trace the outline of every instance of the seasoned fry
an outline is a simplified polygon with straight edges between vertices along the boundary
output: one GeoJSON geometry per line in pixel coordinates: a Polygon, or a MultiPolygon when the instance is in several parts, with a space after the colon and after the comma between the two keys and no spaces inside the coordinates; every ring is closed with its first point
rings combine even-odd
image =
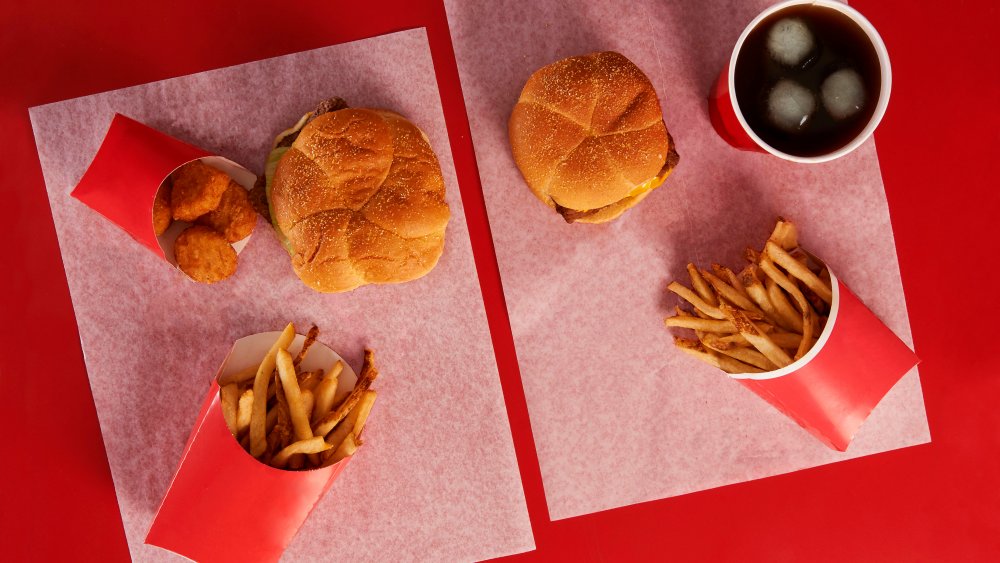
{"type": "Polygon", "coordinates": [[[693,263],[688,263],[686,267],[694,289],[704,302],[710,305],[715,306],[718,302],[717,298],[711,288],[701,275],[699,271],[693,263]]]}
{"type": "Polygon", "coordinates": [[[282,349],[277,351],[276,362],[283,392],[287,401],[294,434],[297,440],[306,440],[314,436],[311,428],[300,388],[299,388],[292,357],[286,350],[282,349]]]}
{"type": "Polygon", "coordinates": [[[697,294],[683,285],[675,281],[670,283],[666,289],[676,294],[690,303],[699,310],[711,317],[717,319],[723,319],[724,317],[719,309],[705,301],[697,294]]]}
{"type": "Polygon", "coordinates": [[[832,293],[831,288],[827,285],[814,273],[788,253],[781,247],[774,243],[769,241],[765,248],[765,253],[777,264],[789,272],[789,274],[800,280],[823,300],[828,305],[832,303],[832,293]]]}
{"type": "Polygon", "coordinates": [[[697,341],[684,339],[675,337],[674,342],[676,347],[685,352],[711,365],[728,373],[759,373],[763,371],[753,366],[746,364],[728,356],[716,354],[706,349],[697,341]]]}
{"type": "MultiPolygon", "coordinates": [[[[361,373],[352,389],[338,389],[338,383],[345,365],[341,360],[334,361],[328,370],[318,369],[306,371],[297,366],[289,347],[297,336],[291,322],[273,343],[258,366],[218,377],[220,384],[220,403],[227,427],[243,448],[263,463],[285,470],[315,469],[352,455],[362,443],[360,436],[377,395],[370,387],[379,374],[374,362],[374,351],[366,350],[361,373]],[[257,432],[263,435],[262,444],[255,441],[257,432]],[[312,432],[314,422],[323,432],[312,432]],[[258,417],[258,406],[263,411],[258,417]]],[[[299,352],[303,358],[310,345],[307,341],[299,352]]],[[[314,326],[309,337],[315,341],[318,330],[314,326]]]]}
{"type": "MultiPolygon", "coordinates": [[[[788,332],[769,332],[768,335],[775,344],[784,349],[791,348],[795,350],[800,344],[803,337],[799,334],[788,332]]],[[[721,345],[744,346],[750,346],[750,344],[740,333],[730,335],[718,336],[716,340],[721,345]]]]}
{"type": "Polygon", "coordinates": [[[354,436],[360,438],[369,414],[377,397],[377,391],[369,389],[364,394],[355,408],[351,412],[348,418],[352,420],[352,424],[354,428],[354,436]]]}
{"type": "Polygon", "coordinates": [[[788,330],[795,330],[797,326],[801,327],[801,320],[797,324],[798,317],[794,315],[786,317],[772,301],[765,286],[757,275],[758,266],[751,264],[740,273],[740,281],[749,296],[761,309],[768,320],[788,330]]]}
{"type": "Polygon", "coordinates": [[[242,393],[239,399],[236,422],[237,434],[242,435],[248,430],[251,418],[253,401],[253,390],[249,388],[242,393]]]}
{"type": "Polygon", "coordinates": [[[271,433],[276,423],[277,423],[279,411],[277,407],[269,409],[267,413],[266,420],[265,429],[267,434],[271,433]]]}
{"type": "Polygon", "coordinates": [[[718,277],[727,283],[743,296],[749,299],[749,296],[740,282],[737,274],[727,267],[717,264],[712,264],[712,268],[716,275],[718,277]]]}
{"type": "Polygon", "coordinates": [[[296,356],[292,364],[297,367],[306,356],[309,349],[316,340],[320,331],[316,325],[312,325],[307,334],[302,347],[296,356]]]}
{"type": "Polygon", "coordinates": [[[356,405],[365,391],[367,391],[371,384],[377,377],[379,373],[374,364],[374,351],[366,349],[362,371],[353,391],[347,397],[337,408],[322,418],[313,429],[314,434],[318,436],[324,436],[330,432],[356,405]]]}
{"type": "Polygon", "coordinates": [[[298,382],[300,389],[305,390],[313,391],[322,379],[322,370],[314,370],[316,371],[302,372],[298,373],[297,376],[298,382]]]}
{"type": "Polygon", "coordinates": [[[221,386],[220,393],[220,398],[223,415],[226,425],[232,435],[237,436],[237,404],[239,396],[239,389],[238,385],[234,383],[221,386]]]}
{"type": "Polygon", "coordinates": [[[794,223],[785,220],[781,217],[779,217],[772,233],[769,238],[769,241],[772,241],[783,249],[790,250],[798,247],[797,233],[797,229],[794,223]]]}
{"type": "Polygon", "coordinates": [[[795,355],[796,359],[802,357],[811,345],[814,333],[815,321],[815,313],[810,305],[795,283],[782,273],[774,264],[767,255],[761,255],[760,266],[763,272],[785,291],[791,295],[802,313],[803,338],[795,355]]]}
{"type": "Polygon", "coordinates": [[[699,339],[705,347],[736,359],[747,364],[752,365],[765,371],[771,371],[777,369],[777,366],[758,351],[750,348],[735,346],[725,343],[718,342],[719,337],[715,335],[702,333],[699,339]]]}
{"type": "Polygon", "coordinates": [[[782,324],[789,327],[792,331],[800,333],[803,331],[802,320],[801,314],[797,312],[790,302],[789,302],[785,293],[774,281],[770,276],[765,276],[764,282],[768,297],[778,314],[782,320],[782,324]]]}
{"type": "Polygon", "coordinates": [[[720,296],[720,307],[723,300],[728,301],[739,308],[753,312],[759,315],[763,315],[763,313],[750,299],[739,292],[725,281],[711,273],[703,270],[702,274],[708,282],[720,296]]]}
{"type": "Polygon", "coordinates": [[[301,401],[308,420],[311,419],[314,407],[315,401],[313,392],[306,389],[302,389],[301,392],[301,401]]]}
{"type": "Polygon", "coordinates": [[[284,448],[271,459],[271,465],[277,468],[283,468],[292,456],[298,454],[316,454],[332,448],[331,444],[326,443],[324,439],[320,436],[316,436],[304,440],[300,440],[293,443],[284,448]]]}
{"type": "Polygon", "coordinates": [[[696,317],[669,317],[665,319],[665,325],[669,327],[687,328],[709,332],[722,333],[733,333],[737,332],[736,328],[727,320],[703,319],[696,317]]]}
{"type": "Polygon", "coordinates": [[[792,358],[771,340],[768,336],[758,329],[750,319],[741,311],[725,303],[720,303],[720,309],[734,325],[742,336],[778,367],[783,367],[793,362],[792,358]]]}
{"type": "Polygon", "coordinates": [[[315,400],[316,398],[312,421],[314,424],[329,413],[333,406],[339,380],[339,376],[343,368],[342,362],[338,360],[314,390],[315,400]]]}
{"type": "Polygon", "coordinates": [[[362,443],[361,441],[352,434],[348,434],[346,437],[334,451],[332,455],[322,463],[324,466],[331,465],[340,461],[345,458],[354,454],[362,443]]]}
{"type": "Polygon", "coordinates": [[[275,367],[277,351],[286,349],[295,337],[294,325],[289,323],[268,352],[258,368],[253,384],[254,399],[250,425],[251,447],[251,455],[259,458],[267,449],[265,429],[266,417],[266,409],[269,379],[275,367]]]}
{"type": "Polygon", "coordinates": [[[726,371],[772,371],[784,367],[801,358],[815,345],[826,322],[832,300],[831,276],[822,261],[798,245],[798,232],[795,223],[779,217],[762,251],[747,246],[743,254],[749,264],[737,274],[725,266],[713,263],[709,271],[687,264],[694,291],[674,281],[667,288],[694,306],[693,312],[675,306],[675,316],[665,319],[665,326],[693,330],[698,340],[675,338],[675,345],[685,352],[726,371]]]}

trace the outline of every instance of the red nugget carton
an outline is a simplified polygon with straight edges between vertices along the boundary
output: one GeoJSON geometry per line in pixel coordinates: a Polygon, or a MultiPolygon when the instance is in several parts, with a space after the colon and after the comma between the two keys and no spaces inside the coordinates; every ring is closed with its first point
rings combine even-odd
{"type": "Polygon", "coordinates": [[[839,451],[845,451],[860,427],[878,403],[903,375],[920,362],[917,356],[887,327],[831,272],[832,303],[826,324],[816,343],[803,357],[782,369],[761,373],[729,374],[736,380],[784,413],[828,446],[839,451]]]}
{"type": "MultiPolygon", "coordinates": [[[[140,243],[176,267],[173,249],[175,239],[191,224],[176,220],[163,235],[157,236],[153,227],[153,203],[159,189],[173,172],[187,163],[198,160],[224,172],[249,191],[257,180],[255,175],[236,163],[174,138],[123,115],[116,113],[101,145],[89,167],[71,195],[118,226],[140,243]]],[[[249,236],[232,245],[238,254],[249,241],[249,236]]]]}
{"type": "MultiPolygon", "coordinates": [[[[351,457],[327,467],[300,471],[277,469],[257,460],[244,450],[230,432],[223,417],[217,379],[259,364],[281,333],[268,332],[245,337],[236,342],[213,382],[203,403],[197,421],[184,449],[176,472],[145,539],[145,543],[163,548],[195,561],[277,561],[314,506],[344,469],[351,457]]],[[[327,346],[316,341],[301,364],[303,370],[327,369],[340,359],[344,367],[339,377],[337,395],[346,395],[354,387],[357,377],[349,365],[327,346]]],[[[289,349],[300,348],[306,338],[298,334],[289,349]]]]}

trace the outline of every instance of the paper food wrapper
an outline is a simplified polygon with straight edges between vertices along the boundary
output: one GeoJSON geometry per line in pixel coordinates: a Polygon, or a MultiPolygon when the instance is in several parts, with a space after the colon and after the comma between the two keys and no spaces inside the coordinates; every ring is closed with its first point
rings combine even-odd
{"type": "MultiPolygon", "coordinates": [[[[164,548],[195,561],[277,561],[316,503],[326,492],[348,464],[350,457],[330,466],[306,471],[291,471],[274,468],[258,461],[245,451],[229,431],[222,413],[217,378],[260,363],[281,332],[266,332],[242,338],[236,342],[212,384],[202,404],[198,419],[183,451],[179,465],[146,538],[146,543],[164,548]]],[[[338,381],[338,393],[352,389],[357,377],[347,362],[327,346],[318,341],[313,344],[301,365],[303,370],[329,369],[337,360],[342,360],[343,368],[338,381]]],[[[305,337],[298,334],[289,349],[300,349],[305,337]]]]}
{"type": "MultiPolygon", "coordinates": [[[[258,331],[279,329],[292,320],[298,327],[319,326],[321,340],[359,367],[365,346],[376,350],[380,369],[378,405],[364,434],[368,443],[318,502],[282,555],[287,561],[480,560],[531,550],[534,545],[477,273],[430,49],[424,29],[415,29],[93,95],[32,108],[31,119],[94,400],[132,560],[164,563],[181,561],[177,554],[143,543],[170,485],[185,443],[197,421],[208,380],[237,339],[258,331]],[[222,285],[189,283],[163,264],[162,260],[70,195],[95,157],[116,112],[261,173],[275,136],[332,95],[344,98],[351,106],[391,108],[422,128],[439,159],[451,214],[442,255],[430,274],[407,283],[362,287],[344,294],[320,294],[305,286],[294,273],[287,252],[277,238],[263,231],[250,238],[235,274],[222,285]]],[[[258,230],[271,229],[260,219],[258,230]]]]}
{"type": "Polygon", "coordinates": [[[447,13],[514,340],[550,517],[556,519],[758,479],[926,442],[930,439],[916,367],[900,377],[856,433],[846,454],[826,447],[768,404],[675,349],[663,322],[679,300],[664,289],[671,280],[687,280],[686,263],[740,265],[745,246],[767,239],[779,214],[799,224],[803,245],[835,266],[837,275],[906,345],[912,345],[885,194],[873,140],[834,162],[808,165],[786,162],[770,155],[735,150],[715,132],[710,120],[708,97],[742,30],[770,1],[681,0],[621,3],[608,0],[474,3],[446,0],[447,13]],[[613,222],[599,225],[568,224],[530,192],[512,158],[506,123],[526,81],[538,68],[566,57],[604,50],[621,52],[646,73],[654,87],[681,160],[666,182],[613,222]],[[593,455],[613,443],[615,455],[593,455]]]}
{"type": "MultiPolygon", "coordinates": [[[[238,164],[158,131],[126,116],[116,113],[98,151],[83,177],[71,195],[102,215],[156,254],[176,267],[173,246],[176,238],[191,224],[174,220],[168,230],[159,236],[154,232],[152,220],[153,202],[158,190],[169,175],[182,166],[195,160],[200,160],[226,173],[245,189],[250,190],[256,181],[256,176],[238,164]]],[[[245,247],[249,236],[233,244],[237,254],[245,247]]]]}
{"type": "Polygon", "coordinates": [[[920,361],[915,354],[889,329],[831,272],[832,302],[827,322],[816,343],[803,357],[782,369],[763,373],[730,374],[731,377],[778,409],[831,448],[844,452],[873,409],[898,380],[920,361]]]}

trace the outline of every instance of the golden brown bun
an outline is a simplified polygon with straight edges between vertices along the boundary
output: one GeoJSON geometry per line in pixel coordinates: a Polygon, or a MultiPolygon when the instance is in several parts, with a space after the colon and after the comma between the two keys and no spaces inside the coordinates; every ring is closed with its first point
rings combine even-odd
{"type": "Polygon", "coordinates": [[[530,189],[543,202],[563,214],[567,221],[602,222],[612,220],[643,199],[648,192],[632,193],[637,187],[661,175],[669,174],[678,159],[664,122],[655,89],[643,72],[623,55],[613,52],[601,52],[561,60],[539,69],[528,80],[510,117],[508,127],[513,157],[530,189]]]}
{"type": "Polygon", "coordinates": [[[305,284],[321,292],[344,292],[369,283],[393,283],[409,281],[427,274],[436,264],[443,250],[445,229],[450,216],[440,165],[424,134],[404,117],[386,110],[351,108],[320,115],[307,125],[277,165],[271,192],[271,203],[277,224],[291,244],[293,269],[305,284]]]}

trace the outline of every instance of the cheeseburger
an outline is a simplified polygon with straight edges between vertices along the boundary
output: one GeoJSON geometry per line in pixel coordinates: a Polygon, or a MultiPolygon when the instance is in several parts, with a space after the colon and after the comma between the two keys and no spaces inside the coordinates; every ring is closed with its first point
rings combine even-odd
{"type": "Polygon", "coordinates": [[[348,108],[342,99],[329,99],[275,139],[265,170],[263,190],[267,205],[265,211],[291,257],[293,270],[306,285],[320,292],[345,292],[367,284],[400,283],[421,277],[433,269],[442,253],[449,209],[445,199],[445,187],[438,160],[423,132],[399,114],[383,109],[348,108]]]}
{"type": "Polygon", "coordinates": [[[664,123],[657,94],[646,75],[630,60],[617,52],[600,52],[560,60],[538,70],[528,79],[509,119],[509,135],[513,157],[527,184],[536,197],[560,214],[568,222],[600,223],[612,220],[641,201],[664,181],[680,159],[664,123]]]}

